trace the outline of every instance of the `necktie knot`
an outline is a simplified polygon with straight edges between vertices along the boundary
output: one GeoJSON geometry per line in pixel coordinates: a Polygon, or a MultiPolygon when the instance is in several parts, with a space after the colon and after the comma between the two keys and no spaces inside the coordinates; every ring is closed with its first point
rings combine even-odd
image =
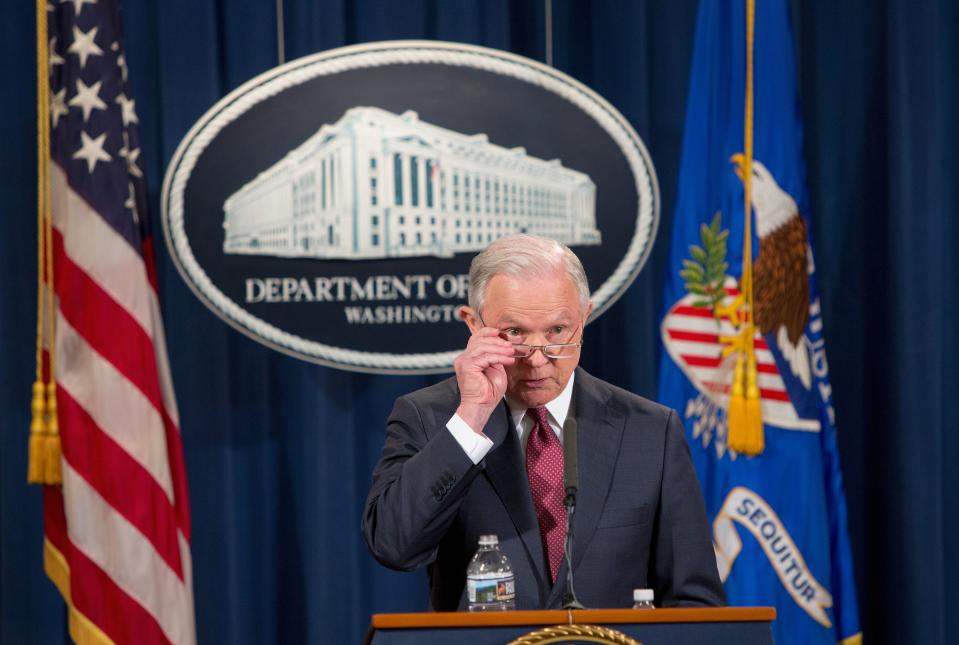
{"type": "Polygon", "coordinates": [[[533,414],[534,421],[539,423],[543,427],[550,429],[548,414],[548,410],[544,407],[537,407],[535,408],[531,408],[530,410],[533,414]]]}

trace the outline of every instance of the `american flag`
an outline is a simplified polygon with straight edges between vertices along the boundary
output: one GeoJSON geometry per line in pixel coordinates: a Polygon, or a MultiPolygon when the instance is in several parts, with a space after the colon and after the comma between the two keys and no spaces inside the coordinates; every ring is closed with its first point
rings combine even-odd
{"type": "Polygon", "coordinates": [[[179,422],[159,310],[136,111],[121,42],[119,7],[116,0],[40,0],[46,7],[49,78],[50,154],[49,179],[53,229],[54,290],[56,295],[53,358],[62,453],[62,487],[45,486],[45,567],[69,607],[69,628],[75,641],[97,643],[195,643],[188,499],[179,422]]]}

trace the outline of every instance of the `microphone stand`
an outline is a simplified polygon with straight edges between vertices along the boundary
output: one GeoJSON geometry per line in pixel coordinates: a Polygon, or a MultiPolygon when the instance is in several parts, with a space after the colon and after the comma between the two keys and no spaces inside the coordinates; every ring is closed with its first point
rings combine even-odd
{"type": "Polygon", "coordinates": [[[573,524],[578,488],[578,461],[577,438],[577,425],[575,420],[570,414],[563,427],[565,496],[564,501],[566,512],[567,528],[564,543],[564,557],[567,565],[566,580],[566,587],[563,598],[563,609],[582,609],[586,608],[578,600],[575,593],[573,581],[572,549],[573,537],[573,524]]]}
{"type": "Polygon", "coordinates": [[[566,588],[563,598],[563,609],[586,609],[578,600],[574,589],[572,560],[571,556],[573,532],[573,519],[575,511],[576,495],[577,489],[573,487],[567,487],[564,503],[566,509],[567,523],[566,539],[564,545],[564,554],[567,566],[566,579],[566,588]]]}

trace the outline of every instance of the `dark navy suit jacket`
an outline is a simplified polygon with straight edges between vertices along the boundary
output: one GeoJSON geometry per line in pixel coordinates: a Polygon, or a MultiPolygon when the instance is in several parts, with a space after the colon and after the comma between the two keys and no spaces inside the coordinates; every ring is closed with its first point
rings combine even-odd
{"type": "MultiPolygon", "coordinates": [[[[589,608],[630,607],[634,588],[653,588],[658,606],[721,605],[726,601],[718,575],[704,505],[680,421],[673,411],[595,378],[577,368],[570,413],[577,419],[580,484],[575,516],[572,555],[575,588],[580,601],[589,608]]],[[[454,377],[398,399],[390,416],[381,460],[376,467],[362,522],[366,542],[379,563],[403,571],[428,566],[431,608],[440,612],[466,609],[465,574],[481,534],[496,534],[516,576],[516,605],[518,609],[558,608],[562,601],[567,563],[560,565],[556,584],[551,584],[527,479],[523,452],[504,401],[492,415],[483,431],[495,444],[478,466],[473,464],[445,426],[459,404],[459,394],[454,377]]]]}

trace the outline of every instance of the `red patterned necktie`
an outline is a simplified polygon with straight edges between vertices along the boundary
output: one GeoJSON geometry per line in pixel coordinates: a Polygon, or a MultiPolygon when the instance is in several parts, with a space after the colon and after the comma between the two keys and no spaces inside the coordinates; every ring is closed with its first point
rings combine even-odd
{"type": "Polygon", "coordinates": [[[528,409],[534,422],[527,441],[526,456],[526,466],[533,502],[539,522],[540,532],[550,570],[551,579],[555,580],[563,554],[566,529],[563,482],[564,459],[562,446],[549,424],[547,410],[542,407],[528,409]]]}

